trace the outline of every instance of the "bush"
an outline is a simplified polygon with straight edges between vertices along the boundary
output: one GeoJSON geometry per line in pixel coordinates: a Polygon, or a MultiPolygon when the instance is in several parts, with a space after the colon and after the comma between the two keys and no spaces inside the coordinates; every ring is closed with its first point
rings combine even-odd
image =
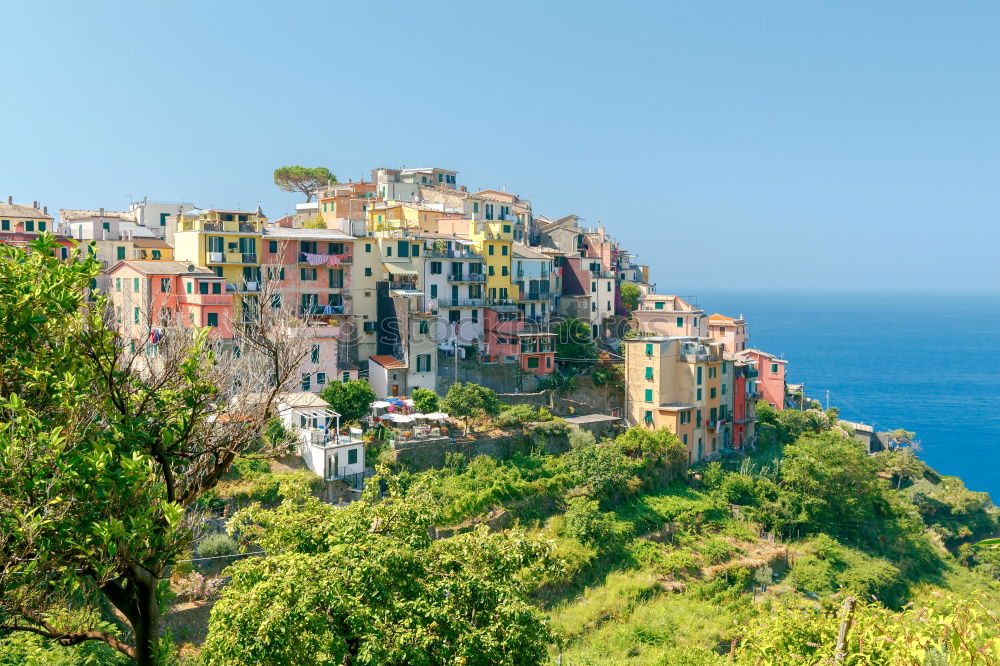
{"type": "Polygon", "coordinates": [[[576,497],[569,500],[567,509],[563,517],[562,526],[562,534],[567,537],[574,538],[585,544],[594,546],[600,550],[609,550],[631,536],[627,528],[618,529],[614,514],[601,512],[598,507],[598,502],[581,497],[576,497]]]}
{"type": "Polygon", "coordinates": [[[516,427],[528,423],[543,420],[538,418],[538,413],[534,408],[529,405],[516,405],[506,409],[500,413],[496,422],[499,427],[516,427]]]}
{"type": "Polygon", "coordinates": [[[270,468],[267,460],[256,458],[240,457],[234,461],[229,474],[234,478],[249,479],[258,477],[269,472],[270,468]]]}
{"type": "Polygon", "coordinates": [[[788,577],[791,584],[798,590],[811,593],[820,596],[831,593],[835,583],[834,571],[830,562],[813,555],[806,555],[796,560],[792,566],[788,577]]]}
{"type": "Polygon", "coordinates": [[[235,541],[227,535],[220,533],[213,533],[204,537],[198,545],[198,553],[200,558],[205,558],[234,555],[240,552],[235,541]]]}
{"type": "Polygon", "coordinates": [[[439,399],[437,395],[433,390],[424,388],[418,388],[413,390],[411,397],[418,412],[426,414],[439,411],[439,399]]]}
{"type": "Polygon", "coordinates": [[[576,448],[590,446],[594,446],[596,442],[595,438],[590,432],[578,427],[569,429],[568,438],[571,448],[576,448]]]}

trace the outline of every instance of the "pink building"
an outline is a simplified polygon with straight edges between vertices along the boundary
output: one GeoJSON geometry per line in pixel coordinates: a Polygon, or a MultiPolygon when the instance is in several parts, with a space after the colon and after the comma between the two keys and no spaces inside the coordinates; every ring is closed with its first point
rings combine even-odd
{"type": "Polygon", "coordinates": [[[742,316],[736,319],[717,313],[708,317],[707,323],[708,335],[725,346],[725,351],[732,353],[737,353],[746,350],[746,342],[749,338],[746,328],[746,323],[742,316]]]}
{"type": "Polygon", "coordinates": [[[641,299],[638,308],[632,314],[633,321],[640,332],[647,335],[671,337],[706,337],[707,329],[705,311],[674,295],[654,294],[645,294],[641,299]]]}
{"type": "Polygon", "coordinates": [[[108,292],[116,314],[116,319],[124,337],[137,341],[144,341],[153,334],[157,326],[163,326],[170,322],[179,322],[187,326],[210,327],[212,337],[218,339],[232,338],[232,295],[226,291],[224,278],[217,276],[211,269],[183,262],[169,261],[121,261],[108,271],[108,292]]]}
{"type": "Polygon", "coordinates": [[[280,304],[297,315],[327,316],[328,317],[351,315],[351,268],[353,264],[354,238],[337,230],[273,227],[264,229],[261,260],[262,277],[273,283],[275,289],[280,295],[280,304]]]}
{"type": "Polygon", "coordinates": [[[510,308],[498,306],[497,310],[490,307],[484,308],[484,321],[485,355],[491,362],[516,362],[520,353],[520,346],[517,334],[525,327],[522,320],[522,314],[516,307],[510,308]]]}
{"type": "Polygon", "coordinates": [[[753,361],[757,369],[757,385],[760,395],[755,397],[762,399],[778,410],[783,409],[786,389],[786,369],[787,361],[765,352],[754,349],[747,349],[737,354],[737,359],[747,359],[753,361]]]}
{"type": "Polygon", "coordinates": [[[520,347],[519,351],[521,359],[521,368],[523,372],[541,376],[551,374],[555,368],[555,333],[520,331],[517,335],[520,347]]]}

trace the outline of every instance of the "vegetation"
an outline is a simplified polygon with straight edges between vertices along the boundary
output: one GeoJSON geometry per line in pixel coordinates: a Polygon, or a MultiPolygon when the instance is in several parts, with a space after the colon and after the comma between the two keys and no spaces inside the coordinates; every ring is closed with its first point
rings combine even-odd
{"type": "Polygon", "coordinates": [[[620,293],[623,304],[630,313],[637,309],[638,309],[639,301],[641,297],[641,290],[634,284],[627,282],[622,282],[620,289],[620,293]]]}
{"type": "Polygon", "coordinates": [[[552,327],[552,331],[555,335],[557,360],[560,366],[572,368],[590,368],[597,357],[596,347],[592,339],[590,326],[586,322],[573,318],[568,318],[558,322],[552,327]]]}
{"type": "Polygon", "coordinates": [[[414,402],[415,407],[418,412],[426,414],[439,411],[439,399],[436,393],[432,389],[417,388],[411,393],[411,398],[414,402]]]}
{"type": "Polygon", "coordinates": [[[321,215],[316,216],[316,217],[306,221],[302,225],[303,228],[312,229],[326,229],[327,227],[326,223],[321,215]]]}
{"type": "Polygon", "coordinates": [[[300,192],[306,196],[306,202],[311,202],[320,189],[331,183],[337,183],[336,177],[328,168],[322,167],[284,166],[273,171],[274,182],[281,190],[289,192],[300,192]]]}
{"type": "Polygon", "coordinates": [[[341,415],[341,423],[345,424],[358,421],[370,413],[372,404],[376,399],[376,395],[367,380],[362,379],[343,382],[335,382],[327,384],[320,393],[320,397],[331,405],[331,409],[341,415]]]}
{"type": "Polygon", "coordinates": [[[451,385],[447,394],[441,403],[441,407],[451,416],[462,419],[467,430],[472,419],[494,416],[500,413],[501,405],[495,393],[486,387],[472,383],[457,382],[451,385]]]}

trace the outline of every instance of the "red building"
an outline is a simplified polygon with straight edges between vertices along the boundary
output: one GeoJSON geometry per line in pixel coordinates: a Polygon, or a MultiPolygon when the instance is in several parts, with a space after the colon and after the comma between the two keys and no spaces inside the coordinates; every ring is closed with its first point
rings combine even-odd
{"type": "Polygon", "coordinates": [[[555,333],[521,331],[517,333],[520,346],[521,368],[523,372],[538,375],[547,375],[552,373],[555,367],[555,333]]]}
{"type": "Polygon", "coordinates": [[[757,349],[747,349],[737,354],[737,359],[754,361],[758,374],[756,381],[758,390],[753,393],[764,400],[776,409],[780,410],[784,406],[786,387],[786,369],[787,361],[757,349]]]}
{"type": "Polygon", "coordinates": [[[755,402],[757,370],[754,362],[750,359],[736,360],[734,366],[733,393],[733,448],[741,449],[746,445],[752,444],[754,440],[755,402]]]}
{"type": "MultiPolygon", "coordinates": [[[[54,233],[54,220],[47,212],[47,207],[40,208],[38,202],[33,202],[31,206],[14,204],[12,197],[8,197],[7,203],[0,203],[0,243],[18,247],[26,247],[38,237],[39,233],[45,232],[54,233]]],[[[56,244],[61,247],[57,250],[60,259],[68,259],[74,243],[70,238],[60,234],[54,234],[56,244]]]]}

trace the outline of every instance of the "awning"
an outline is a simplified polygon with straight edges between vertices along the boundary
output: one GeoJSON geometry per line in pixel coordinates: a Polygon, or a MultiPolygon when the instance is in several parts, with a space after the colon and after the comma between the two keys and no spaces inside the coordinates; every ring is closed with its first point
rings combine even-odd
{"type": "Polygon", "coordinates": [[[384,261],[383,264],[384,268],[393,275],[410,275],[415,276],[419,275],[419,272],[411,262],[407,261],[392,262],[388,261],[384,261]]]}

